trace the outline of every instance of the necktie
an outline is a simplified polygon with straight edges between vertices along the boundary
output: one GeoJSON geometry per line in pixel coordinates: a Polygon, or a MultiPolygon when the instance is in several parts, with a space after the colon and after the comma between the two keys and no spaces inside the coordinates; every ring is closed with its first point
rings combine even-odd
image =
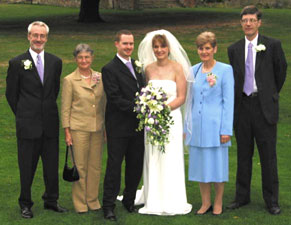
{"type": "Polygon", "coordinates": [[[136,80],[136,76],[131,62],[126,62],[126,65],[136,80]]]}
{"type": "Polygon", "coordinates": [[[248,51],[247,58],[245,64],[245,74],[244,89],[243,89],[245,94],[249,96],[253,91],[254,80],[253,65],[253,52],[252,47],[253,47],[252,43],[249,43],[248,47],[248,51]]]}
{"type": "MultiPolygon", "coordinates": [[[[125,63],[127,64],[126,65],[134,77],[136,81],[137,81],[137,79],[135,73],[131,62],[129,61],[125,63]]],[[[139,87],[138,81],[137,84],[138,89],[139,87]]]]}
{"type": "Polygon", "coordinates": [[[41,57],[38,53],[37,58],[37,63],[36,67],[41,81],[43,84],[44,73],[44,69],[43,64],[41,58],[41,57]]]}

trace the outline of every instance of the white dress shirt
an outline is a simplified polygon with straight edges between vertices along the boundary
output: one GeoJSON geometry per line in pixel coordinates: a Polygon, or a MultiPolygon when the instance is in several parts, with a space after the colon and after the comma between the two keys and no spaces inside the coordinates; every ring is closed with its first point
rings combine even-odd
{"type": "MultiPolygon", "coordinates": [[[[37,53],[30,48],[29,51],[31,56],[33,60],[35,65],[37,65],[37,57],[38,53],[37,53]]],[[[44,67],[45,64],[44,59],[44,51],[43,51],[39,53],[40,56],[44,67]]]]}
{"type": "MultiPolygon", "coordinates": [[[[117,56],[127,67],[126,63],[129,62],[131,63],[131,59],[130,56],[128,62],[127,60],[123,58],[117,53],[117,56]]],[[[136,80],[137,79],[135,73],[135,71],[132,72],[134,72],[133,76],[136,80]]]]}

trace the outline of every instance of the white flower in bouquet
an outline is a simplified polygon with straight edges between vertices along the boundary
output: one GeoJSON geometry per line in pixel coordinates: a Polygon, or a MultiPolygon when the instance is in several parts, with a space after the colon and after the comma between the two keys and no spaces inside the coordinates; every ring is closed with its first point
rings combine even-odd
{"type": "Polygon", "coordinates": [[[148,122],[149,125],[151,125],[155,123],[155,120],[153,118],[149,118],[147,122],[148,122]]]}
{"type": "Polygon", "coordinates": [[[162,96],[159,92],[156,96],[157,100],[159,100],[163,97],[162,96]]]}
{"type": "Polygon", "coordinates": [[[161,105],[158,105],[157,107],[159,111],[161,111],[165,108],[161,105]]]}

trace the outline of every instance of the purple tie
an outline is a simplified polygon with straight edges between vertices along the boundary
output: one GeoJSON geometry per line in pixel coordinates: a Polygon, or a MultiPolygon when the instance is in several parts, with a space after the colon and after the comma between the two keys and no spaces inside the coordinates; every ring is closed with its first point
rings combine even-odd
{"type": "Polygon", "coordinates": [[[44,73],[44,69],[43,64],[41,58],[41,57],[38,53],[37,58],[37,63],[36,67],[41,81],[43,84],[44,73]]]}
{"type": "Polygon", "coordinates": [[[126,66],[127,66],[134,77],[136,80],[136,76],[131,62],[126,62],[126,66]]]}
{"type": "Polygon", "coordinates": [[[248,53],[247,58],[245,64],[245,74],[244,89],[243,89],[245,94],[248,96],[252,93],[253,93],[254,83],[253,63],[253,52],[252,47],[253,47],[252,43],[249,43],[248,48],[248,53]]]}

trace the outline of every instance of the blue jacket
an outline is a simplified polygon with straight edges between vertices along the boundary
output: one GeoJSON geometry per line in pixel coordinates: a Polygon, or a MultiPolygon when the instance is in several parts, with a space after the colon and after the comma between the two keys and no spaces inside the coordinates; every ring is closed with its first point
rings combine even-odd
{"type": "MultiPolygon", "coordinates": [[[[195,81],[192,87],[192,134],[189,145],[199,147],[217,147],[222,146],[220,142],[220,135],[232,135],[234,102],[234,83],[233,70],[231,66],[217,61],[211,72],[216,75],[216,84],[211,87],[207,80],[207,74],[202,74],[201,70],[202,68],[201,63],[197,64],[192,67],[192,71],[193,77],[196,73],[195,81]]],[[[222,145],[226,147],[231,145],[230,141],[222,145]]]]}

